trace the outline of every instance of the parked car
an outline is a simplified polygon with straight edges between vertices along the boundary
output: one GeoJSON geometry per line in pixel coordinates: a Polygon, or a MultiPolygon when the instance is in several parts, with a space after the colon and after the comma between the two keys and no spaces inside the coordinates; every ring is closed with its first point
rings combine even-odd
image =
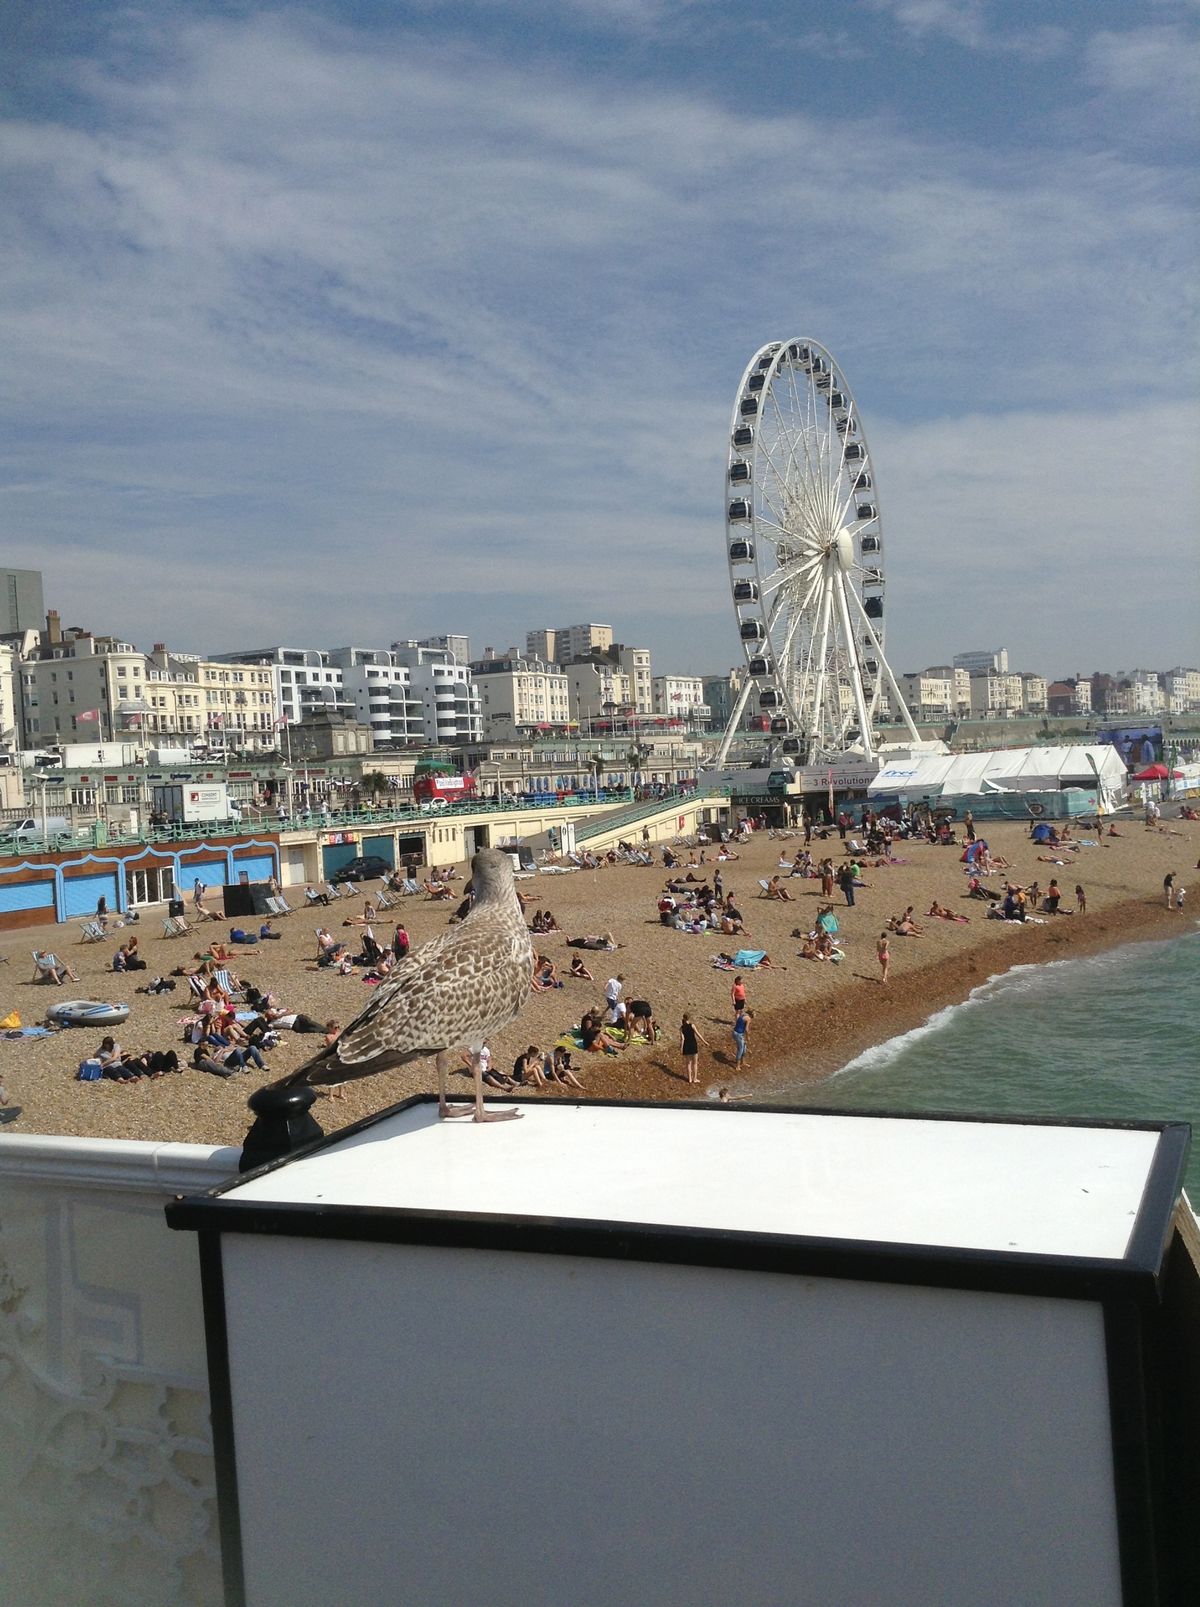
{"type": "Polygon", "coordinates": [[[393,872],[393,866],[380,856],[376,855],[357,856],[334,872],[329,879],[333,882],[357,882],[390,877],[393,872]]]}

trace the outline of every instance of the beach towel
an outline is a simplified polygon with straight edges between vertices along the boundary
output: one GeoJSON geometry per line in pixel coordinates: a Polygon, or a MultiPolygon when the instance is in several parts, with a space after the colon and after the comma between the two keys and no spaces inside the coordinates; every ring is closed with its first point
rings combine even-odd
{"type": "Polygon", "coordinates": [[[3,1035],[5,1039],[37,1038],[51,1035],[51,1030],[44,1026],[31,1026],[15,1029],[4,1030],[3,1035]]]}
{"type": "Polygon", "coordinates": [[[745,949],[739,949],[733,956],[734,965],[738,968],[751,969],[755,968],[766,955],[766,951],[761,951],[745,949]]]}

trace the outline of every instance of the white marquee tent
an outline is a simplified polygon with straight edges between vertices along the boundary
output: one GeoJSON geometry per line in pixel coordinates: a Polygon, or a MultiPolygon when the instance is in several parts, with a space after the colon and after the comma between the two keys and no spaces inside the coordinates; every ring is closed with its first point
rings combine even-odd
{"type": "Polygon", "coordinates": [[[1107,810],[1126,802],[1127,768],[1114,746],[1042,746],[951,755],[914,756],[883,767],[868,787],[868,797],[900,794],[911,801],[985,794],[990,792],[1051,793],[1075,786],[1094,793],[1099,785],[1101,806],[1107,810]]]}

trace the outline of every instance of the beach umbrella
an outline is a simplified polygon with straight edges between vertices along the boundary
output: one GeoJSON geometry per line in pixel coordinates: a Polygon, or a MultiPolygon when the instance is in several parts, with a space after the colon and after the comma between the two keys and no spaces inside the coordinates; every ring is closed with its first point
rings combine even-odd
{"type": "Polygon", "coordinates": [[[1166,780],[1169,776],[1173,778],[1181,778],[1182,772],[1178,770],[1169,770],[1164,763],[1155,763],[1134,774],[1132,779],[1136,781],[1143,781],[1166,780]]]}

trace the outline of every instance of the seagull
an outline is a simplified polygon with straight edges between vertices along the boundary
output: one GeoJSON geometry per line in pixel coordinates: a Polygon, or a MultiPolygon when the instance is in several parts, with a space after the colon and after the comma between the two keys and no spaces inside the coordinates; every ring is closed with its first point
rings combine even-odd
{"type": "Polygon", "coordinates": [[[481,849],[471,861],[472,907],[460,924],[401,959],[367,1005],[324,1051],[274,1086],[337,1085],[436,1054],[440,1117],[472,1116],[471,1105],[450,1105],[446,1091],[452,1050],[468,1049],[475,1079],[474,1121],[482,1122],[516,1118],[522,1113],[514,1109],[487,1110],[483,1100],[481,1051],[488,1038],[514,1020],[531,991],[535,955],[516,891],[511,856],[493,849],[481,849]]]}

